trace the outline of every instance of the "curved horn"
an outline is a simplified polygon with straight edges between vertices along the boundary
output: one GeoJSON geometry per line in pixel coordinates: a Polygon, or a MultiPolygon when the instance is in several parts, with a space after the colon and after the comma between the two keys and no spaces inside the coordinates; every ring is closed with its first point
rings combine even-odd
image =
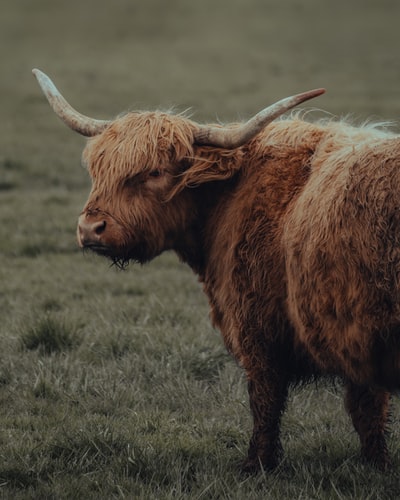
{"type": "Polygon", "coordinates": [[[111,122],[109,121],[94,119],[81,114],[72,107],[64,98],[47,75],[37,69],[33,69],[32,72],[36,78],[51,107],[61,120],[72,129],[83,135],[88,137],[100,134],[111,122]]]}
{"type": "Polygon", "coordinates": [[[205,126],[200,126],[195,132],[195,143],[201,145],[207,145],[229,149],[233,149],[241,146],[254,137],[270,123],[275,119],[290,109],[305,101],[318,96],[324,93],[325,89],[320,88],[299,94],[283,99],[261,111],[241,126],[233,128],[224,128],[205,126]]]}

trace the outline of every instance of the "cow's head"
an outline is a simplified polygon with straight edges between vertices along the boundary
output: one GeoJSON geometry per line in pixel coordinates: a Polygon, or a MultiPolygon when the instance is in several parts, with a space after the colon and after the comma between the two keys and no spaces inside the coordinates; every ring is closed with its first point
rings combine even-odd
{"type": "Polygon", "coordinates": [[[92,189],[78,222],[78,242],[81,247],[91,249],[112,259],[117,263],[124,263],[130,260],[144,262],[153,258],[164,250],[173,248],[177,238],[184,238],[185,229],[192,225],[196,216],[196,208],[190,201],[192,192],[188,188],[211,181],[229,178],[240,166],[240,148],[254,137],[273,120],[296,105],[324,93],[322,88],[287,98],[265,109],[243,124],[226,127],[200,125],[181,115],[158,112],[130,112],[112,121],[96,120],[85,116],[73,109],[65,100],[48,77],[38,70],[32,70],[54,111],[69,127],[81,134],[90,138],[84,151],[83,158],[92,179],[92,189]]]}

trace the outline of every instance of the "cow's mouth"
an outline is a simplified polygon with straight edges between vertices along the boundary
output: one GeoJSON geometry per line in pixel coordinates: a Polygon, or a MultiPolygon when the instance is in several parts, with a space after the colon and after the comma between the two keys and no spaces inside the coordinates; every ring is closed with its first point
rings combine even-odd
{"type": "Polygon", "coordinates": [[[109,256],[111,252],[109,247],[105,245],[97,243],[89,243],[82,246],[82,248],[85,252],[85,250],[89,250],[101,255],[105,256],[109,256]]]}
{"type": "Polygon", "coordinates": [[[88,250],[104,257],[109,258],[112,262],[112,264],[121,269],[124,269],[128,266],[129,262],[134,262],[143,264],[153,257],[149,255],[148,250],[145,245],[138,245],[134,247],[127,248],[123,247],[117,248],[96,242],[92,242],[81,246],[84,251],[88,250]]]}
{"type": "Polygon", "coordinates": [[[127,266],[130,260],[129,258],[120,253],[116,253],[111,247],[104,245],[99,244],[87,244],[81,247],[83,251],[91,251],[103,257],[105,257],[111,260],[113,266],[115,266],[120,269],[125,269],[127,266]]]}

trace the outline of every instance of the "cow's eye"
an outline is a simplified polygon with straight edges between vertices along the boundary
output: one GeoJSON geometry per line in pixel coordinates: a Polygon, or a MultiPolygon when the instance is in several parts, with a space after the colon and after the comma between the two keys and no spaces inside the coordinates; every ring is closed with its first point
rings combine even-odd
{"type": "Polygon", "coordinates": [[[135,177],[128,178],[125,180],[124,185],[125,187],[129,188],[134,187],[139,183],[138,176],[133,176],[135,177]]]}
{"type": "Polygon", "coordinates": [[[149,174],[150,177],[156,178],[161,176],[161,171],[157,169],[150,171],[149,174]]]}

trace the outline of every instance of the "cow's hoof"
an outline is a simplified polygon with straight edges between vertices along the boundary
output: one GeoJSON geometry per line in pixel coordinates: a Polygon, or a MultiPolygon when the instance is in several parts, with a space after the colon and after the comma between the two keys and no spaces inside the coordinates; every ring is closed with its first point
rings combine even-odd
{"type": "Polygon", "coordinates": [[[393,464],[388,452],[378,455],[371,456],[371,454],[363,454],[363,458],[364,462],[372,466],[378,470],[382,472],[387,472],[391,470],[393,464]]]}

